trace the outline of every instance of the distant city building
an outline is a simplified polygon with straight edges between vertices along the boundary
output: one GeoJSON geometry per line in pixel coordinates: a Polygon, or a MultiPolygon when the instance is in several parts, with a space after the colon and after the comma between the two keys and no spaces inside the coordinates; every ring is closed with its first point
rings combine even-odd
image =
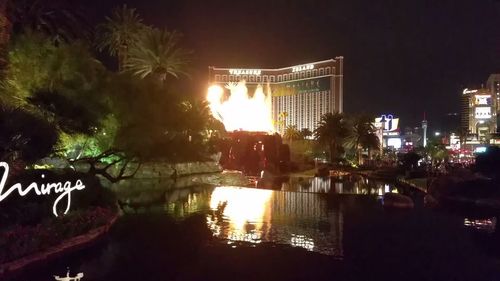
{"type": "Polygon", "coordinates": [[[272,112],[275,130],[280,133],[284,132],[285,127],[294,126],[299,130],[306,129],[312,130],[316,129],[322,115],[326,113],[343,112],[343,56],[332,59],[275,69],[247,68],[239,68],[235,67],[225,68],[209,66],[209,83],[223,85],[245,80],[249,89],[260,84],[265,85],[269,84],[272,95],[272,112]]]}
{"type": "Polygon", "coordinates": [[[483,143],[490,135],[495,133],[497,129],[497,98],[491,93],[489,89],[484,88],[476,89],[466,89],[463,90],[461,100],[462,98],[461,124],[462,134],[466,133],[469,140],[475,140],[483,143]]]}
{"type": "Polygon", "coordinates": [[[496,99],[497,111],[497,130],[499,130],[498,125],[500,121],[499,119],[500,117],[500,74],[491,74],[488,78],[486,84],[487,88],[490,92],[496,99]]]}
{"type": "Polygon", "coordinates": [[[424,120],[422,120],[421,125],[423,135],[422,139],[422,143],[423,147],[426,147],[427,145],[427,130],[428,124],[426,119],[424,117],[424,120]]]}

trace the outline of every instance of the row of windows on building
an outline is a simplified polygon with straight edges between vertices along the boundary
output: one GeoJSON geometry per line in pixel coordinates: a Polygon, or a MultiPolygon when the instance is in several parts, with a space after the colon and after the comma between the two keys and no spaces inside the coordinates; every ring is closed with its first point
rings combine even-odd
{"type": "Polygon", "coordinates": [[[272,83],[277,82],[281,82],[314,77],[319,76],[328,75],[332,74],[332,67],[326,67],[322,68],[293,73],[278,75],[218,75],[220,74],[215,75],[215,82],[237,82],[241,80],[244,80],[248,82],[261,82],[265,83],[270,82],[272,83]]]}
{"type": "Polygon", "coordinates": [[[281,112],[286,112],[287,116],[283,122],[278,123],[278,130],[282,130],[284,125],[283,124],[295,126],[300,130],[306,128],[313,130],[315,129],[322,115],[332,111],[334,99],[330,91],[321,91],[323,92],[310,93],[291,96],[277,97],[273,97],[272,104],[273,116],[277,121],[281,112]]]}

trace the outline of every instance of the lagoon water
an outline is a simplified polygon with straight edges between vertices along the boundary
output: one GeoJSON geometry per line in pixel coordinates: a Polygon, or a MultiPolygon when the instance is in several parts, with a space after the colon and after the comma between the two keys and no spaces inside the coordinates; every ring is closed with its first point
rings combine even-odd
{"type": "Polygon", "coordinates": [[[386,280],[399,276],[408,280],[448,280],[454,276],[463,280],[494,280],[496,259],[478,240],[491,239],[497,241],[496,218],[471,218],[453,214],[428,210],[423,207],[421,195],[389,184],[358,177],[332,178],[296,178],[279,181],[272,189],[264,189],[228,186],[202,186],[189,189],[168,191],[162,194],[161,201],[156,200],[149,204],[131,204],[124,207],[125,213],[105,240],[90,248],[58,260],[44,267],[27,272],[15,280],[54,280],[52,275],[64,276],[68,267],[71,277],[82,271],[85,276],[83,280],[217,280],[229,279],[254,280],[250,275],[233,276],[226,272],[251,272],[288,279],[286,272],[308,272],[320,275],[316,279],[344,278],[358,280],[381,280],[377,276],[386,280]],[[410,211],[384,210],[381,203],[382,195],[387,192],[407,193],[415,200],[416,208],[410,211]],[[270,273],[266,266],[273,265],[276,272],[270,273]],[[287,264],[281,268],[276,256],[287,264]],[[399,273],[393,276],[395,267],[399,273]],[[342,267],[341,273],[335,267],[342,267]]]}

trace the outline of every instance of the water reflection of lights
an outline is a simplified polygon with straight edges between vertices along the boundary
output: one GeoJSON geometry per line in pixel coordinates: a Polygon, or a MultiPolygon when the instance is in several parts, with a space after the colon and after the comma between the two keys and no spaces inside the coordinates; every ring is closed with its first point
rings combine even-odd
{"type": "Polygon", "coordinates": [[[301,247],[306,249],[309,251],[313,251],[314,247],[314,240],[303,235],[298,235],[292,234],[291,241],[291,245],[295,247],[301,247]]]}
{"type": "Polygon", "coordinates": [[[361,177],[354,177],[348,180],[344,180],[340,178],[335,178],[331,177],[325,178],[321,178],[317,177],[313,178],[307,178],[300,177],[296,178],[292,178],[289,182],[283,182],[281,190],[284,191],[305,192],[310,193],[324,193],[347,194],[370,195],[374,195],[380,197],[387,193],[398,193],[396,187],[390,184],[380,182],[361,177]]]}
{"type": "MultiPolygon", "coordinates": [[[[210,202],[210,207],[212,210],[222,212],[222,216],[228,219],[229,223],[228,233],[225,233],[227,239],[235,241],[244,241],[248,242],[259,243],[262,235],[263,222],[270,221],[270,202],[272,195],[272,190],[256,189],[228,187],[217,187],[212,194],[210,202]]],[[[218,218],[212,218],[208,217],[207,222],[214,235],[218,236],[222,234],[220,223],[218,218]]]]}
{"type": "Polygon", "coordinates": [[[313,251],[329,255],[342,256],[343,214],[337,209],[328,210],[326,201],[323,196],[306,192],[289,192],[250,188],[230,187],[216,187],[209,199],[209,205],[212,211],[206,216],[206,221],[214,236],[233,247],[237,247],[241,245],[250,246],[255,246],[260,243],[269,242],[300,247],[313,251]]]}
{"type": "Polygon", "coordinates": [[[485,231],[489,233],[491,233],[495,232],[495,231],[497,220],[496,218],[484,219],[473,219],[465,218],[464,220],[464,224],[466,227],[470,227],[481,231],[485,231]]]}

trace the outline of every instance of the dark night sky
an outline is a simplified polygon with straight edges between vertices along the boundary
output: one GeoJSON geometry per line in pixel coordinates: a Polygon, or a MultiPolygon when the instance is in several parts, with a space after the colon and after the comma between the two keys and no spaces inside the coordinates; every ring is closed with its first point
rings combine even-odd
{"type": "Polygon", "coordinates": [[[459,98],[462,87],[478,85],[486,81],[489,73],[500,72],[500,0],[392,0],[297,1],[277,0],[273,1],[171,0],[88,0],[86,6],[96,21],[100,21],[113,6],[125,3],[137,9],[147,24],[179,30],[185,34],[184,46],[195,51],[190,90],[202,95],[207,82],[207,65],[267,68],[287,66],[335,57],[341,55],[345,57],[344,89],[345,109],[347,113],[367,112],[372,114],[393,113],[399,116],[404,126],[416,126],[426,110],[430,124],[438,128],[446,123],[446,113],[459,111],[459,98]]]}

